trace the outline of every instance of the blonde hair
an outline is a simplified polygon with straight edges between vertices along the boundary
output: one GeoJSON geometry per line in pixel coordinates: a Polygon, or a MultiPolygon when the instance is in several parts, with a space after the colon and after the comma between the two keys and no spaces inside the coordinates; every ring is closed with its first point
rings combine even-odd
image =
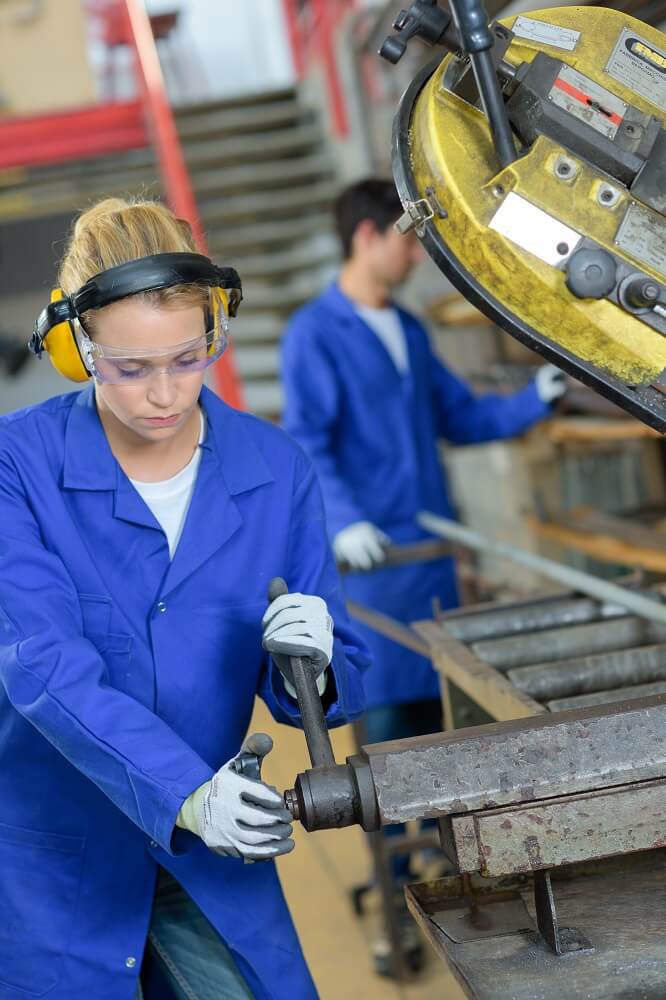
{"type": "MultiPolygon", "coordinates": [[[[59,270],[59,285],[66,295],[73,294],[91,277],[114,266],[155,254],[170,252],[197,252],[191,228],[185,220],[177,218],[168,208],[158,202],[145,199],[106,198],[80,215],[76,221],[59,270]]],[[[137,293],[141,299],[151,305],[175,308],[185,308],[197,305],[205,305],[208,301],[208,288],[189,284],[159,290],[137,293]]],[[[89,325],[96,311],[92,310],[82,317],[85,325],[89,325]]]]}

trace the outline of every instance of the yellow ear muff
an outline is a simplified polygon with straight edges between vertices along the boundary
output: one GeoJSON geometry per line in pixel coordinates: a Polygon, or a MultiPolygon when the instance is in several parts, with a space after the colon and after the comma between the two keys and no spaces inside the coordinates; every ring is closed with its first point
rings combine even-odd
{"type": "MultiPolygon", "coordinates": [[[[81,357],[71,321],[67,321],[58,324],[49,331],[43,342],[43,348],[48,354],[54,368],[62,375],[72,381],[77,382],[87,381],[90,377],[81,357]]],[[[58,301],[65,296],[60,288],[52,290],[50,302],[58,301]]]]}
{"type": "Polygon", "coordinates": [[[219,286],[217,287],[211,287],[210,292],[211,304],[213,316],[213,320],[215,324],[215,335],[208,349],[208,354],[215,354],[216,346],[216,341],[222,332],[218,328],[218,320],[219,312],[217,307],[221,303],[225,317],[229,318],[229,298],[226,290],[219,286]]]}

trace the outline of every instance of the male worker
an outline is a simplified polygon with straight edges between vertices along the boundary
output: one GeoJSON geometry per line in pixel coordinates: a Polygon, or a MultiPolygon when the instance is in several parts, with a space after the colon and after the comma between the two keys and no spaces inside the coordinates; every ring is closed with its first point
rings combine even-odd
{"type": "MultiPolygon", "coordinates": [[[[458,605],[453,559],[381,569],[386,544],[412,543],[427,536],[415,521],[419,510],[429,510],[448,517],[453,513],[436,444],[441,437],[454,444],[472,444],[510,437],[523,431],[548,414],[551,403],[565,391],[564,375],[550,364],[540,368],[534,381],[513,396],[475,396],[434,354],[422,323],[392,301],[393,290],[405,280],[423,252],[415,235],[399,236],[393,226],[403,210],[392,182],[372,178],[352,185],[338,197],[334,215],[345,259],[337,281],[292,317],[282,342],[282,370],[285,392],[284,425],[312,458],[323,489],[328,527],[337,559],[357,570],[346,577],[347,597],[405,622],[429,616],[435,595],[446,609],[458,605]]],[[[437,678],[429,660],[359,625],[375,661],[364,677],[369,711],[366,718],[370,743],[441,730],[441,713],[437,678]]]]}

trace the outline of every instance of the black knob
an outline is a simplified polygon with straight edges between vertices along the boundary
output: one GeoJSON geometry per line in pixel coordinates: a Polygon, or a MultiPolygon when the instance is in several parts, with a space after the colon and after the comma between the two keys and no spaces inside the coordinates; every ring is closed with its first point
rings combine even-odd
{"type": "Polygon", "coordinates": [[[601,299],[607,297],[614,288],[616,283],[616,263],[612,255],[602,249],[582,248],[574,253],[569,259],[566,266],[566,285],[575,296],[582,299],[601,299]]]}
{"type": "Polygon", "coordinates": [[[380,56],[393,64],[397,63],[405,53],[409,41],[414,37],[418,37],[430,45],[442,44],[456,47],[458,43],[445,36],[452,20],[452,14],[438,7],[436,0],[415,0],[407,10],[401,10],[393,25],[400,37],[393,35],[388,36],[379,50],[380,56]]]}

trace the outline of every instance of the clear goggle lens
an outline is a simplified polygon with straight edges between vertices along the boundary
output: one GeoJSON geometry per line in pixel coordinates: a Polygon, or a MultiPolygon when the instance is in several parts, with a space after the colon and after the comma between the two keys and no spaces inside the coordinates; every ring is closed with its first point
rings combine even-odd
{"type": "Polygon", "coordinates": [[[131,350],[98,344],[87,335],[79,325],[77,337],[84,363],[96,381],[106,384],[131,384],[144,381],[159,373],[165,372],[174,378],[203,371],[221,357],[229,344],[229,323],[223,306],[218,300],[212,310],[206,310],[207,322],[213,327],[200,336],[180,344],[162,348],[138,348],[131,350]]]}

